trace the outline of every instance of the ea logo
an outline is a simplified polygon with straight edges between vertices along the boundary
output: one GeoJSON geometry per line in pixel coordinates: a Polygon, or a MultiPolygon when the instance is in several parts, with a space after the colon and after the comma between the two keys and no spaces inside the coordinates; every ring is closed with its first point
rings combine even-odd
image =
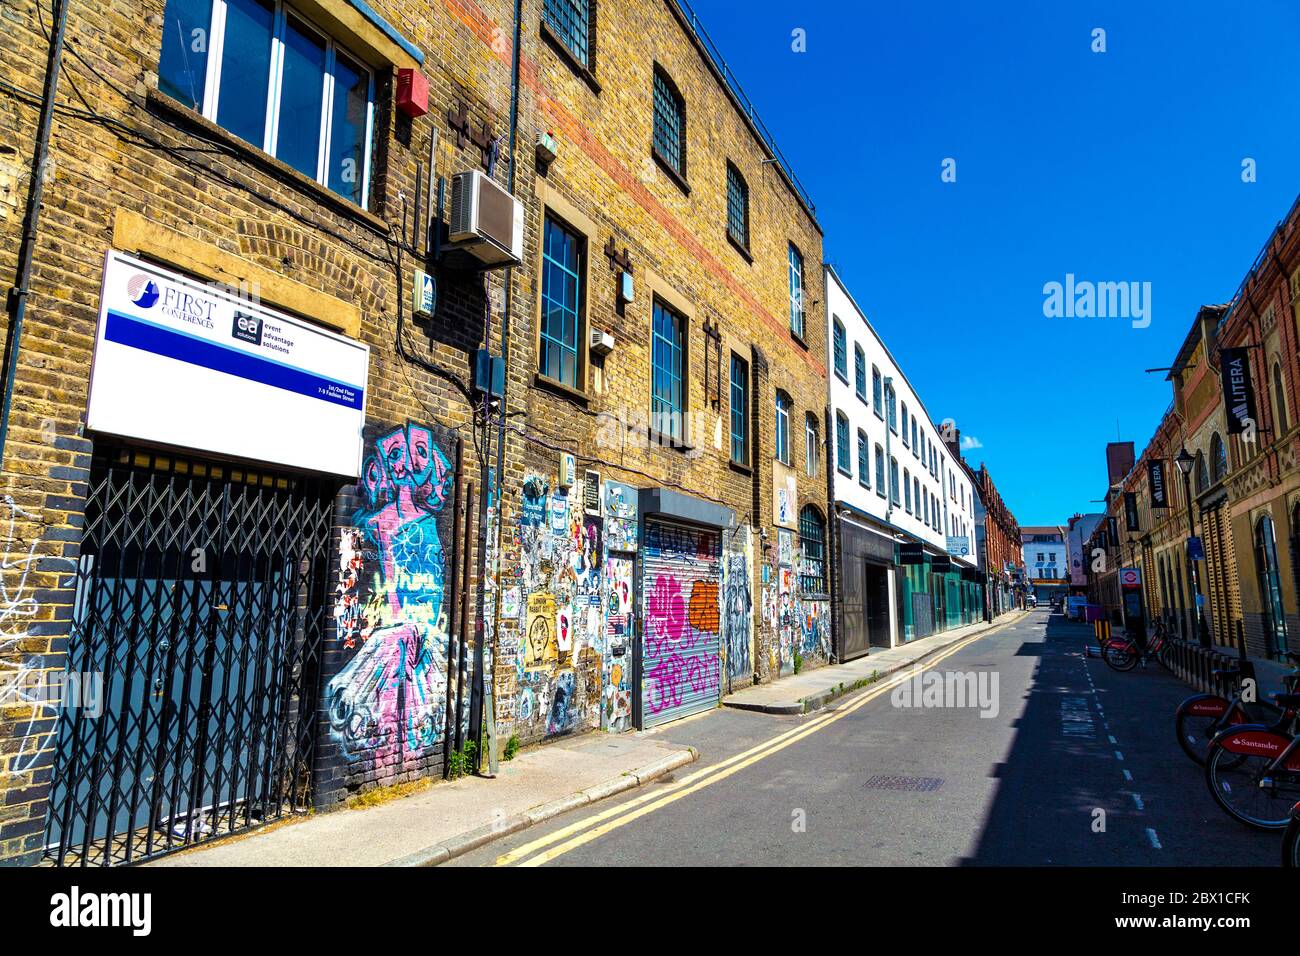
{"type": "Polygon", "coordinates": [[[232,336],[243,341],[260,346],[263,324],[261,319],[243,313],[237,312],[234,317],[232,329],[232,336]]]}
{"type": "Polygon", "coordinates": [[[159,296],[159,290],[156,284],[146,275],[137,273],[128,281],[127,288],[128,295],[134,304],[146,309],[155,305],[159,296]]]}

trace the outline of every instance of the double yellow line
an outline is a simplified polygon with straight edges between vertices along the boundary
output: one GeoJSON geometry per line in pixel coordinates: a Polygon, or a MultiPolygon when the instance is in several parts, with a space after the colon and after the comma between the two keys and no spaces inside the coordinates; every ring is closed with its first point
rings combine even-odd
{"type": "MultiPolygon", "coordinates": [[[[915,669],[905,668],[865,692],[850,704],[824,713],[808,722],[778,735],[743,752],[699,770],[668,786],[599,812],[523,845],[498,857],[494,866],[540,866],[684,797],[717,783],[849,715],[913,676],[915,669]]],[[[923,663],[920,670],[927,670],[976,641],[1001,628],[993,628],[954,643],[923,663]]]]}

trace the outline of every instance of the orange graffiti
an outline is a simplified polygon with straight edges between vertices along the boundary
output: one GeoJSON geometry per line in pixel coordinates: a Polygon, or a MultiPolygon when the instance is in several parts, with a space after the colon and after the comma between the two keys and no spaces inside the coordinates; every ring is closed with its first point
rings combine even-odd
{"type": "Polygon", "coordinates": [[[717,581],[695,581],[692,587],[688,615],[689,624],[697,630],[712,633],[719,633],[719,606],[717,581]]]}

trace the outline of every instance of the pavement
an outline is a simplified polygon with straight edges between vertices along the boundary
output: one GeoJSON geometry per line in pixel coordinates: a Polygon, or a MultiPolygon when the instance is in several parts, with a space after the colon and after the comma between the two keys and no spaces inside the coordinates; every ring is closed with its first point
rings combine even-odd
{"type": "Polygon", "coordinates": [[[661,778],[645,789],[574,811],[461,856],[447,865],[656,866],[770,865],[981,866],[1277,866],[1281,834],[1249,830],[1224,815],[1207,791],[1202,770],[1182,755],[1173,730],[1174,706],[1191,691],[1155,664],[1122,675],[1084,654],[1092,629],[1039,609],[932,655],[921,667],[941,675],[977,675],[996,707],[906,702],[897,691],[915,678],[901,673],[831,702],[813,715],[769,714],[723,708],[661,728],[666,741],[696,746],[702,757],[686,771],[661,778]]]}
{"type": "Polygon", "coordinates": [[[469,777],[435,784],[428,789],[373,806],[307,815],[300,820],[209,843],[146,864],[160,867],[327,866],[433,866],[490,842],[572,810],[646,784],[696,760],[698,754],[687,745],[672,743],[653,732],[612,735],[595,732],[520,751],[512,761],[501,761],[496,779],[469,777]]]}
{"type": "Polygon", "coordinates": [[[1018,620],[1029,612],[1013,611],[1002,614],[991,623],[982,621],[886,649],[873,649],[865,656],[843,664],[833,664],[802,672],[773,682],[747,687],[723,698],[723,706],[771,714],[805,714],[822,708],[832,701],[917,662],[965,638],[1018,620]]]}

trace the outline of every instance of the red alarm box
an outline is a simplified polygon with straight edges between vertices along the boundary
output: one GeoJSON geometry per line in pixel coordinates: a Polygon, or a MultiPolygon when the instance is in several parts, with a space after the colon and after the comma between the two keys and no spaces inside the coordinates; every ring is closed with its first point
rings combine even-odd
{"type": "Polygon", "coordinates": [[[428,80],[419,70],[412,68],[399,68],[398,73],[396,100],[397,108],[406,115],[413,118],[421,116],[428,112],[428,80]]]}

